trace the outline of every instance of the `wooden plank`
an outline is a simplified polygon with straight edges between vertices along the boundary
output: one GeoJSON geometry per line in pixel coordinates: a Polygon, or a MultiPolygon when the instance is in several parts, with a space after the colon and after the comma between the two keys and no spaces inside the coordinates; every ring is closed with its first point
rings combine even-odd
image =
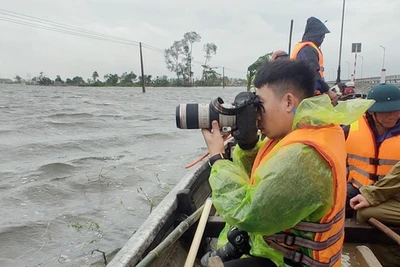
{"type": "Polygon", "coordinates": [[[356,249],[356,256],[357,260],[360,265],[360,267],[382,267],[381,263],[378,260],[373,253],[368,247],[364,246],[357,246],[356,249]]]}

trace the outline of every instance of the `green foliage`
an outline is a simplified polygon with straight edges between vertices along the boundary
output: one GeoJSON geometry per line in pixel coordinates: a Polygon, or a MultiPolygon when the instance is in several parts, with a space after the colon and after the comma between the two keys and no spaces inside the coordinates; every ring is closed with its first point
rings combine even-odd
{"type": "Polygon", "coordinates": [[[55,78],[55,82],[60,83],[61,83],[61,84],[65,82],[61,79],[60,75],[57,75],[56,80],[55,78]]]}
{"type": "Polygon", "coordinates": [[[249,91],[254,87],[253,82],[257,71],[263,63],[269,60],[272,54],[272,52],[270,53],[268,53],[260,57],[252,64],[248,67],[247,74],[247,91],[249,91]]]}
{"type": "Polygon", "coordinates": [[[120,79],[118,75],[119,74],[108,74],[104,75],[104,77],[106,84],[112,85],[116,85],[119,81],[120,79]]]}
{"type": "Polygon", "coordinates": [[[181,39],[180,41],[174,41],[173,45],[169,48],[164,51],[165,61],[167,65],[167,69],[176,74],[177,80],[179,82],[181,76],[184,79],[185,72],[183,71],[183,67],[184,65],[182,59],[184,55],[184,43],[181,39]]]}
{"type": "MultiPolygon", "coordinates": [[[[147,83],[147,85],[152,83],[152,75],[144,75],[144,81],[146,85],[147,83]]],[[[142,82],[142,78],[140,75],[138,79],[140,81],[138,82],[141,86],[142,82]]]]}
{"type": "Polygon", "coordinates": [[[94,71],[92,75],[93,81],[96,82],[97,78],[98,80],[99,75],[97,71],[94,71]]]}
{"type": "Polygon", "coordinates": [[[205,53],[205,57],[206,59],[204,65],[208,65],[213,55],[215,55],[217,50],[217,46],[213,43],[208,43],[204,45],[203,50],[205,53]]]}
{"type": "Polygon", "coordinates": [[[145,192],[144,191],[142,188],[143,187],[139,187],[137,190],[139,194],[141,191],[149,203],[150,205],[150,212],[151,214],[153,207],[154,209],[155,204],[153,199],[145,192]]]}
{"type": "Polygon", "coordinates": [[[122,74],[120,79],[121,83],[126,84],[134,84],[132,83],[136,80],[137,76],[132,70],[130,73],[125,72],[122,74]]]}
{"type": "Polygon", "coordinates": [[[14,79],[15,79],[16,83],[21,83],[22,82],[22,78],[18,75],[16,75],[14,79]]]}
{"type": "Polygon", "coordinates": [[[75,76],[72,80],[73,84],[77,85],[81,85],[85,84],[85,82],[83,78],[79,76],[75,76]]]}

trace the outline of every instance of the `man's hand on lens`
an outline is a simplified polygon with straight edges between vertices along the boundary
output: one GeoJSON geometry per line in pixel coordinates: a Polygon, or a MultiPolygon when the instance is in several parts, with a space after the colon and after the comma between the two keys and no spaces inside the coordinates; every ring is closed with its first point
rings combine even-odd
{"type": "Polygon", "coordinates": [[[225,152],[224,147],[224,140],[222,136],[220,131],[219,124],[217,121],[213,121],[212,124],[212,132],[208,129],[203,129],[201,130],[208,148],[209,152],[209,153],[211,157],[217,154],[225,152]]]}

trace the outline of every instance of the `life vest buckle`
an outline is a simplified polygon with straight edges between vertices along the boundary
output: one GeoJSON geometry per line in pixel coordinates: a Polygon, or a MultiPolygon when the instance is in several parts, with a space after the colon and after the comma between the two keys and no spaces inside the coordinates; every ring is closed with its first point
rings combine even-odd
{"type": "Polygon", "coordinates": [[[377,181],[379,180],[379,175],[375,174],[370,174],[369,177],[370,180],[377,181]]]}
{"type": "Polygon", "coordinates": [[[296,236],[294,234],[290,233],[286,233],[284,239],[284,244],[288,246],[293,246],[295,243],[296,236]]]}
{"type": "Polygon", "coordinates": [[[376,165],[376,166],[380,165],[379,159],[377,158],[371,158],[370,157],[369,162],[371,165],[376,165]]]}
{"type": "Polygon", "coordinates": [[[302,263],[304,254],[303,253],[298,251],[294,251],[294,252],[290,260],[294,263],[302,263]]]}

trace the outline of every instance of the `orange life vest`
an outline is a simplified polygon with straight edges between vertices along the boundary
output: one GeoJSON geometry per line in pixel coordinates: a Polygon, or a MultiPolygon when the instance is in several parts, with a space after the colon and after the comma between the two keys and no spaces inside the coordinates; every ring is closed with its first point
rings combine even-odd
{"type": "Polygon", "coordinates": [[[308,45],[314,48],[318,53],[319,64],[320,68],[319,73],[322,79],[323,77],[324,79],[324,62],[323,55],[321,51],[313,42],[307,41],[305,42],[299,42],[295,45],[292,53],[290,57],[290,59],[295,60],[297,59],[297,56],[301,49],[308,45]]]}
{"type": "Polygon", "coordinates": [[[264,236],[264,240],[269,244],[269,246],[282,253],[284,257],[307,266],[316,267],[341,267],[341,254],[344,238],[344,211],[346,195],[346,153],[344,143],[344,137],[342,129],[336,125],[331,125],[326,127],[318,127],[297,129],[286,136],[280,141],[270,140],[262,147],[256,157],[253,167],[251,180],[253,184],[258,183],[254,179],[253,175],[258,166],[268,160],[279,148],[296,143],[302,143],[313,147],[329,164],[332,168],[334,187],[334,205],[323,217],[319,222],[308,222],[302,221],[290,229],[270,236],[264,236]],[[313,241],[295,234],[292,230],[315,233],[313,241]],[[308,256],[301,251],[300,247],[312,250],[312,255],[308,256]]]}
{"type": "Polygon", "coordinates": [[[366,115],[365,115],[357,121],[351,124],[349,134],[346,143],[348,171],[348,181],[353,184],[356,188],[360,188],[361,186],[368,185],[384,177],[397,162],[400,161],[400,135],[391,137],[384,140],[379,147],[377,146],[373,132],[367,121],[366,115]]]}

